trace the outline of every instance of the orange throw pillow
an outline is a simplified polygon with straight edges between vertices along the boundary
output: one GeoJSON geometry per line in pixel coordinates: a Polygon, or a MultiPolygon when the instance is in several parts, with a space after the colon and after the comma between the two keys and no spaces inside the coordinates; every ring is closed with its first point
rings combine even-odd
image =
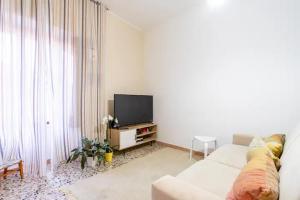
{"type": "Polygon", "coordinates": [[[244,167],[235,181],[230,192],[229,193],[226,199],[229,200],[277,200],[279,195],[279,175],[275,167],[273,160],[269,156],[265,155],[261,155],[256,157],[251,158],[247,165],[244,167]]]}

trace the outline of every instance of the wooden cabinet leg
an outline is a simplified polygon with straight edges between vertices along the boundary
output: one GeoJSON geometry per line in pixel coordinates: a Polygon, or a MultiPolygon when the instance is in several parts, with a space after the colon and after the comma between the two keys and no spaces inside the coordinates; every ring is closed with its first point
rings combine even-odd
{"type": "Polygon", "coordinates": [[[20,175],[21,179],[23,179],[23,175],[24,177],[23,172],[23,163],[21,160],[19,163],[19,167],[20,175]]]}
{"type": "Polygon", "coordinates": [[[7,176],[7,168],[4,168],[4,175],[3,176],[5,180],[7,176]]]}

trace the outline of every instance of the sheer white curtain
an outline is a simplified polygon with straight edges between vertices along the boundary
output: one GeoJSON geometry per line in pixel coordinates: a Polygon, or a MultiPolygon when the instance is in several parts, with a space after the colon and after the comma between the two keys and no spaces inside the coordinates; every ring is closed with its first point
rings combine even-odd
{"type": "Polygon", "coordinates": [[[81,137],[95,138],[100,136],[100,129],[103,107],[103,93],[101,81],[103,75],[102,71],[105,24],[105,9],[103,5],[89,0],[0,0],[0,117],[0,161],[20,158],[24,160],[26,173],[45,175],[47,170],[47,160],[51,159],[52,168],[60,161],[66,159],[71,149],[78,145],[81,137]]]}

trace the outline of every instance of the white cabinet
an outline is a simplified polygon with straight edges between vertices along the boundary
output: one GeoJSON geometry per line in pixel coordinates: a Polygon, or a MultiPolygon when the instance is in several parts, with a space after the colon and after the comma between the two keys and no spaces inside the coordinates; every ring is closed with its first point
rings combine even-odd
{"type": "Polygon", "coordinates": [[[120,131],[120,149],[124,149],[125,148],[130,147],[136,144],[136,129],[132,129],[130,130],[124,130],[120,131]]]}

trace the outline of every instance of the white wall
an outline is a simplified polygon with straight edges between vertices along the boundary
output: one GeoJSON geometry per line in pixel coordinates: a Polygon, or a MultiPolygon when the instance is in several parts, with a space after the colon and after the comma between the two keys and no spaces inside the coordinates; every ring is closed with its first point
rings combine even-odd
{"type": "Polygon", "coordinates": [[[147,76],[147,87],[149,92],[154,94],[154,117],[160,128],[159,139],[164,142],[186,147],[190,146],[192,135],[204,135],[217,136],[219,144],[231,142],[232,134],[238,132],[264,134],[290,131],[300,118],[300,2],[296,0],[224,0],[223,6],[213,7],[207,5],[208,1],[223,1],[221,0],[203,0],[199,6],[183,13],[146,33],[145,38],[145,70],[152,76],[147,76]]]}
{"type": "Polygon", "coordinates": [[[107,21],[106,60],[105,69],[105,88],[106,104],[108,100],[112,100],[115,93],[134,94],[143,94],[145,93],[144,62],[144,34],[143,32],[111,12],[108,12],[107,21]]]}

